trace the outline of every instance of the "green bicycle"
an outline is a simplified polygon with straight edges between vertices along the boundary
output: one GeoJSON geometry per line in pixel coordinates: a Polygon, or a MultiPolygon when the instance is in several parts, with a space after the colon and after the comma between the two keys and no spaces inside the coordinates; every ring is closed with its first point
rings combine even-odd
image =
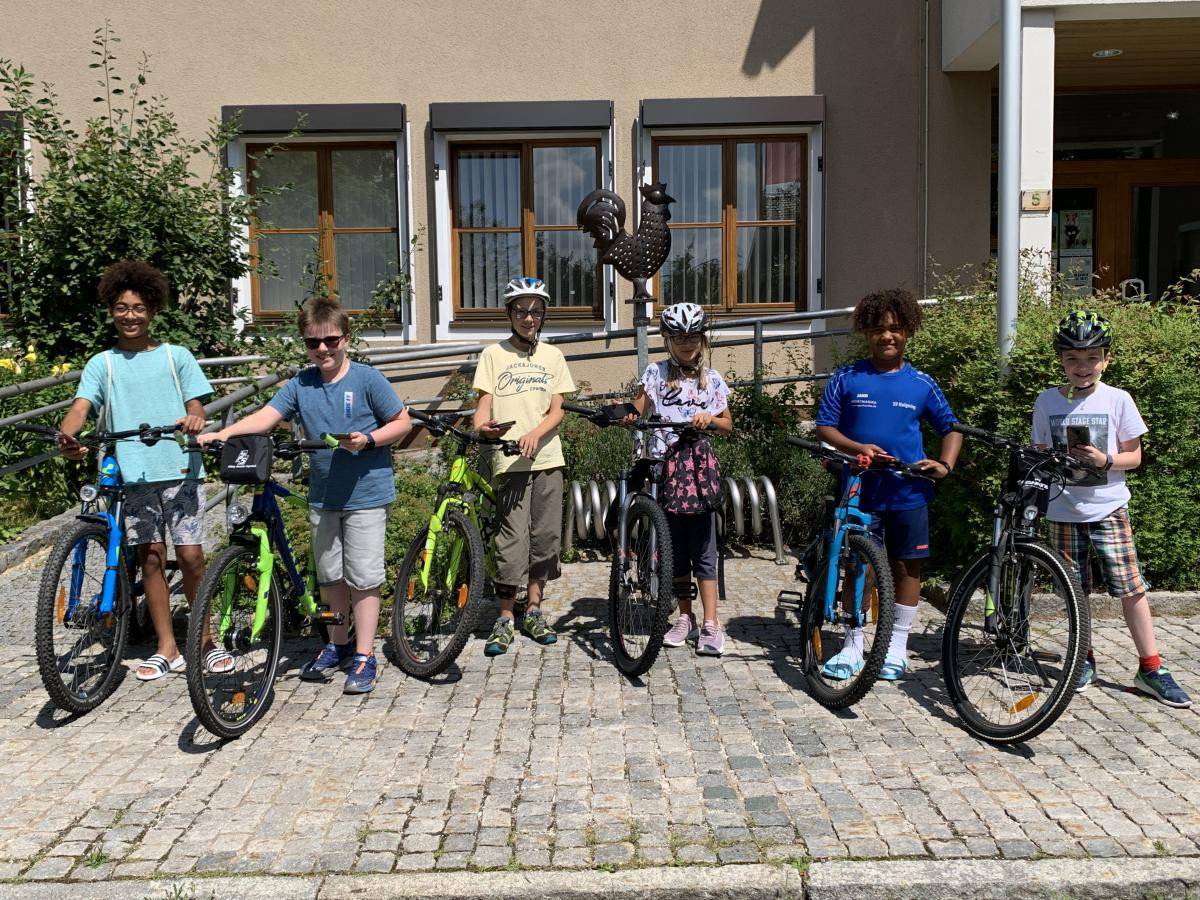
{"type": "Polygon", "coordinates": [[[422,423],[434,437],[452,436],[458,441],[448,480],[438,487],[435,510],[426,527],[411,541],[399,572],[393,598],[391,637],[398,666],[409,675],[427,680],[445,671],[461,653],[474,627],[487,578],[495,574],[494,546],[496,495],[491,483],[472,468],[467,458],[468,445],[499,446],[505,455],[519,455],[516,442],[482,437],[454,426],[452,417],[431,415],[410,408],[412,418],[422,423]]]}

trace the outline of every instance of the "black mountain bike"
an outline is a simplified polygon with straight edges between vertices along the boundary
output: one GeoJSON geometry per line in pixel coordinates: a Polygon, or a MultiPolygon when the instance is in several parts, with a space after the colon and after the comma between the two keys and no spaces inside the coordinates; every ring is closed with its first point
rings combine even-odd
{"type": "Polygon", "coordinates": [[[1008,452],[1008,470],[996,505],[992,541],[957,575],[950,592],[943,635],[942,664],[947,691],[966,729],[977,737],[1000,745],[1026,741],[1050,727],[1068,706],[1085,659],[1090,637],[1090,612],[1079,583],[1062,557],[1038,538],[1038,524],[1045,515],[1052,488],[1083,472],[1098,473],[1094,466],[1059,450],[1034,448],[1009,437],[957,423],[953,430],[1008,452]]]}

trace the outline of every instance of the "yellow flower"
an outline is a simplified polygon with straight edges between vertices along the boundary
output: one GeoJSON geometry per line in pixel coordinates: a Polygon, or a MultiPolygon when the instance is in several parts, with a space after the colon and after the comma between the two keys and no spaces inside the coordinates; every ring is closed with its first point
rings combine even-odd
{"type": "Polygon", "coordinates": [[[51,374],[56,376],[62,374],[67,374],[70,370],[70,363],[63,363],[54,365],[51,370],[51,374]]]}
{"type": "Polygon", "coordinates": [[[17,371],[18,367],[14,360],[7,358],[0,358],[0,369],[5,369],[11,371],[17,371]]]}
{"type": "Polygon", "coordinates": [[[24,361],[31,363],[36,363],[38,358],[37,354],[34,350],[30,349],[24,357],[24,361]]]}

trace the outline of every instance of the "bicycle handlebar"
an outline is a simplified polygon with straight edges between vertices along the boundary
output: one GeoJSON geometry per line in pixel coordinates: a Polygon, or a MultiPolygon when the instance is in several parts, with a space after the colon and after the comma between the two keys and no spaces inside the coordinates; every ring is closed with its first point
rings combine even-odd
{"type": "Polygon", "coordinates": [[[993,432],[956,422],[950,428],[955,431],[978,440],[993,447],[1010,451],[1017,451],[1039,457],[1039,464],[1048,464],[1061,468],[1081,468],[1093,475],[1103,474],[1103,470],[1086,460],[1074,456],[1069,453],[1051,448],[1041,448],[1030,445],[1004,434],[993,432]]]}
{"type": "Polygon", "coordinates": [[[715,423],[710,423],[701,429],[689,422],[680,423],[661,420],[657,416],[625,422],[622,417],[614,418],[605,410],[620,408],[624,406],[616,404],[609,407],[593,408],[577,404],[564,402],[561,406],[563,410],[583,417],[598,427],[617,426],[640,431],[668,430],[679,431],[693,430],[700,431],[716,431],[715,423]]]}
{"type": "Polygon", "coordinates": [[[448,433],[465,442],[474,444],[500,447],[504,456],[515,456],[520,455],[520,448],[516,441],[499,438],[486,438],[474,431],[469,431],[457,427],[449,416],[441,416],[407,408],[411,417],[421,423],[433,434],[440,437],[448,433]]]}
{"type": "MultiPolygon", "coordinates": [[[[135,439],[152,446],[165,436],[179,431],[181,426],[173,423],[169,425],[157,426],[142,424],[136,429],[117,431],[104,431],[98,430],[86,435],[72,437],[72,440],[81,445],[90,447],[113,442],[135,439]]],[[[15,430],[35,435],[56,444],[63,433],[58,428],[43,425],[19,423],[9,426],[15,430]]]]}
{"type": "Polygon", "coordinates": [[[929,472],[913,463],[908,463],[893,457],[868,457],[864,455],[855,456],[820,443],[789,435],[786,440],[789,444],[805,450],[815,456],[858,469],[879,471],[886,470],[895,471],[904,476],[930,481],[935,480],[929,472]]]}
{"type": "MultiPolygon", "coordinates": [[[[308,453],[331,449],[325,440],[299,440],[285,439],[272,435],[273,455],[281,459],[291,459],[302,453],[308,453]]],[[[180,445],[186,452],[216,455],[221,453],[225,442],[218,440],[210,441],[203,445],[198,444],[194,435],[181,435],[179,441],[180,445]]]]}

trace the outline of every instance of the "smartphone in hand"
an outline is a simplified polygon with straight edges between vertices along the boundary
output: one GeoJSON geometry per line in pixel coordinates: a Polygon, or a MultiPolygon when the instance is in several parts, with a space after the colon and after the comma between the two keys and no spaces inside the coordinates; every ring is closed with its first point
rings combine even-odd
{"type": "Polygon", "coordinates": [[[1088,446],[1092,444],[1091,438],[1090,429],[1087,425],[1066,425],[1066,439],[1068,449],[1078,446],[1088,446]]]}

